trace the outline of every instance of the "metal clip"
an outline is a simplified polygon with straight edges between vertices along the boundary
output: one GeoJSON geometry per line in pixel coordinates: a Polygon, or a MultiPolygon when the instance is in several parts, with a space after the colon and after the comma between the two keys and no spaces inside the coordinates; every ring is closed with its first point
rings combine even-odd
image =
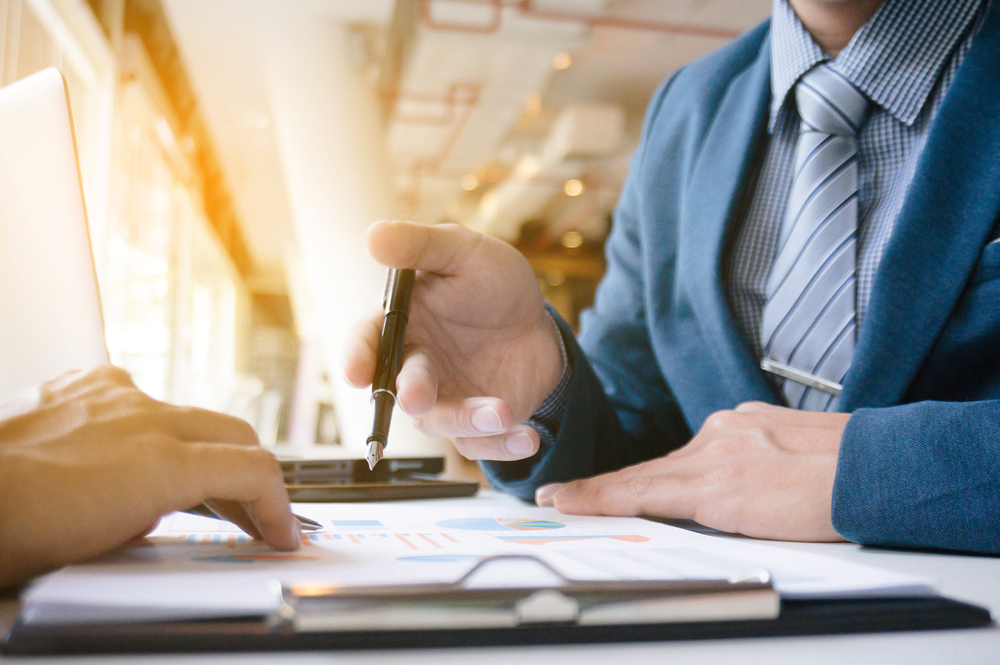
{"type": "Polygon", "coordinates": [[[834,396],[839,396],[843,388],[841,384],[822,378],[768,358],[763,358],[759,364],[763,370],[781,377],[821,391],[834,396]]]}

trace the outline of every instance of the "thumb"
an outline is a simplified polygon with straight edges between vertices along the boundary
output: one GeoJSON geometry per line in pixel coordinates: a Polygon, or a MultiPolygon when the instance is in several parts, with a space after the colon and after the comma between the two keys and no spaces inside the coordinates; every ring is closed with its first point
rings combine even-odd
{"type": "Polygon", "coordinates": [[[366,235],[366,243],[371,256],[386,267],[417,270],[442,275],[456,274],[461,264],[483,239],[482,235],[456,224],[445,224],[430,226],[401,221],[379,221],[371,226],[366,235]]]}

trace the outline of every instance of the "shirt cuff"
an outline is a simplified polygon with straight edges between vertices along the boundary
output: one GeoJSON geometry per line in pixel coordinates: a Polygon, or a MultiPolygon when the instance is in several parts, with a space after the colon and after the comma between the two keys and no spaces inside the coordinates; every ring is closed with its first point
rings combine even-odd
{"type": "Polygon", "coordinates": [[[537,410],[526,423],[538,432],[543,449],[553,445],[558,436],[560,424],[567,406],[569,395],[569,388],[572,377],[572,366],[567,350],[565,340],[561,331],[553,318],[551,324],[557,328],[563,367],[563,371],[559,381],[556,386],[545,398],[537,410]]]}

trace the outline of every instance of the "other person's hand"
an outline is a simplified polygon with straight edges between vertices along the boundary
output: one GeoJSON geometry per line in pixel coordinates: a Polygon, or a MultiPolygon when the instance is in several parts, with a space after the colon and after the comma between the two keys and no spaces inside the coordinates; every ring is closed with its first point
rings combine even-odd
{"type": "Polygon", "coordinates": [[[710,416],[690,443],[666,456],[611,473],[568,483],[543,486],[536,492],[536,502],[543,506],[554,506],[563,513],[691,519],[703,525],[728,532],[769,539],[809,541],[841,541],[831,522],[831,503],[840,442],[850,414],[806,412],[754,402],[741,404],[733,411],[721,411],[710,416]]]}
{"type": "Polygon", "coordinates": [[[299,525],[292,517],[279,463],[260,445],[251,426],[240,419],[200,409],[172,406],[150,398],[135,387],[126,371],[108,365],[88,372],[71,372],[0,405],[0,588],[24,580],[28,577],[105,552],[147,532],[168,512],[190,508],[208,500],[216,512],[240,521],[239,526],[278,549],[295,550],[300,542],[299,525]]]}
{"type": "MultiPolygon", "coordinates": [[[[558,382],[563,369],[558,330],[547,312],[535,277],[526,259],[509,244],[455,225],[423,226],[405,222],[378,222],[369,229],[366,242],[373,258],[387,267],[419,270],[410,306],[404,353],[406,358],[397,380],[397,402],[414,419],[416,426],[428,435],[454,439],[459,452],[470,459],[515,460],[535,454],[539,444],[537,432],[524,424],[558,382]]],[[[355,325],[347,341],[343,363],[345,378],[358,389],[370,385],[374,372],[383,316],[379,308],[355,325]]]]}

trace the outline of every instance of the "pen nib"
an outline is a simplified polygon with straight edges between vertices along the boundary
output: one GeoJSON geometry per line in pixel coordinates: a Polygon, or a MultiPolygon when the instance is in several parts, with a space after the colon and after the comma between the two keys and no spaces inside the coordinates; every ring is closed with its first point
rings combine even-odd
{"type": "Polygon", "coordinates": [[[370,470],[374,470],[375,465],[382,459],[383,453],[383,447],[382,443],[376,440],[368,441],[368,451],[366,457],[370,470]]]}

